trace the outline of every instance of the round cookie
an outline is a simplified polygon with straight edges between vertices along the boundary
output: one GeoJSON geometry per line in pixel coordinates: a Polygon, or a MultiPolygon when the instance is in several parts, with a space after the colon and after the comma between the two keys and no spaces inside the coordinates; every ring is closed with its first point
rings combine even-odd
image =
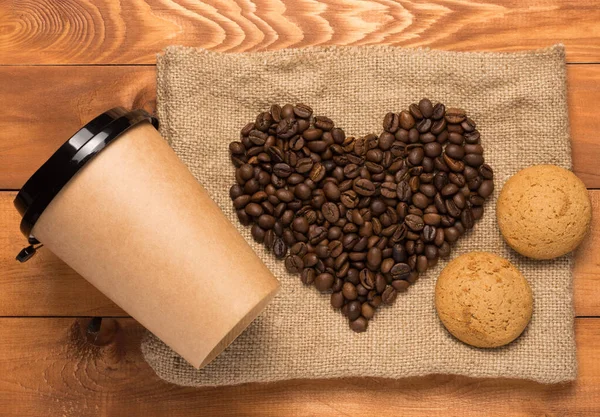
{"type": "Polygon", "coordinates": [[[483,348],[493,348],[508,344],[519,336],[527,326],[531,318],[533,306],[533,296],[529,285],[519,270],[507,260],[491,253],[483,252],[471,252],[460,256],[449,263],[442,271],[437,281],[435,291],[435,304],[438,315],[447,330],[459,340],[473,346],[483,348]]]}
{"type": "Polygon", "coordinates": [[[554,165],[539,165],[523,169],[510,178],[501,190],[497,203],[496,215],[499,227],[504,238],[511,247],[522,255],[536,259],[549,259],[561,256],[575,249],[582,241],[589,227],[591,216],[591,205],[585,185],[572,172],[554,165]]]}

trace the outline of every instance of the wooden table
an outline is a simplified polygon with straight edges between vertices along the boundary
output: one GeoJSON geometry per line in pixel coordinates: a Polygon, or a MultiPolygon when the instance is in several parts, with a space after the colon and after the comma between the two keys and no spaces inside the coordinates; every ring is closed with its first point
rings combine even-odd
{"type": "Polygon", "coordinates": [[[0,416],[188,416],[203,415],[254,416],[415,415],[438,416],[463,415],[600,415],[600,126],[600,4],[594,0],[509,0],[483,1],[437,0],[426,1],[356,0],[120,0],[0,0],[0,215],[0,416]],[[574,170],[590,189],[595,218],[590,236],[578,252],[574,283],[579,376],[575,383],[547,386],[524,381],[472,379],[447,375],[392,381],[380,379],[349,379],[329,381],[301,381],[211,389],[182,388],[161,382],[140,357],[139,341],[144,329],[48,251],[43,251],[23,266],[13,260],[24,241],[18,230],[18,216],[11,204],[17,190],[37,167],[75,130],[98,113],[112,106],[155,108],[155,56],[165,45],[178,44],[204,47],[219,51],[247,51],[326,44],[357,45],[384,43],[396,45],[457,50],[511,51],[545,46],[562,41],[567,49],[570,109],[574,170]],[[106,317],[100,333],[90,333],[92,316],[106,317]]]}

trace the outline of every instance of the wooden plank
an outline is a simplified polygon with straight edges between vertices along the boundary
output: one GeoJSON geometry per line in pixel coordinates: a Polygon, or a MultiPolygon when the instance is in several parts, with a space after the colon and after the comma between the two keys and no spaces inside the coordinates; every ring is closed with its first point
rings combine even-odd
{"type": "Polygon", "coordinates": [[[406,379],[397,381],[380,379],[297,380],[273,384],[251,384],[234,387],[199,389],[179,387],[162,382],[142,360],[138,345],[143,329],[131,319],[106,320],[98,338],[85,334],[86,321],[66,318],[5,319],[0,319],[0,408],[3,416],[62,416],[67,417],[143,415],[147,417],[160,416],[182,417],[187,416],[329,416],[372,415],[483,416],[567,415],[571,416],[598,415],[600,409],[600,319],[577,319],[576,324],[576,337],[578,348],[579,375],[575,383],[546,385],[525,381],[439,376],[406,379]]]}
{"type": "Polygon", "coordinates": [[[155,71],[153,67],[2,67],[0,71],[0,105],[3,110],[0,116],[0,189],[18,189],[37,168],[64,142],[83,125],[100,113],[116,106],[123,106],[130,108],[140,107],[153,110],[155,106],[155,71]]]}
{"type": "Polygon", "coordinates": [[[479,50],[508,51],[537,48],[564,41],[570,62],[600,62],[600,10],[594,0],[553,0],[531,3],[518,0],[497,0],[482,2],[461,2],[450,0],[411,1],[367,0],[263,0],[232,2],[217,0],[194,1],[134,0],[123,2],[109,1],[2,0],[0,6],[0,64],[154,63],[156,53],[167,45],[176,44],[202,47],[220,51],[246,51],[334,44],[343,45],[388,44],[412,47],[428,47],[451,50],[479,50]]]}
{"type": "MultiPolygon", "coordinates": [[[[12,204],[16,192],[0,192],[0,316],[121,316],[126,314],[117,307],[55,256],[50,251],[43,249],[24,265],[14,261],[14,257],[25,244],[25,240],[18,230],[19,216],[12,204]]],[[[590,192],[594,214],[591,232],[578,251],[575,271],[574,286],[575,308],[577,316],[600,316],[600,215],[600,190],[594,190],[590,192]]]]}
{"type": "MultiPolygon", "coordinates": [[[[60,67],[0,67],[0,107],[0,117],[0,189],[18,189],[35,170],[76,130],[99,113],[111,107],[122,105],[126,107],[143,107],[151,111],[155,105],[155,67],[110,66],[106,67],[60,67]]],[[[572,133],[574,169],[590,188],[600,188],[600,171],[597,166],[600,156],[600,141],[596,140],[597,120],[593,103],[600,102],[600,65],[573,65],[568,68],[569,80],[569,97],[572,133]]]]}

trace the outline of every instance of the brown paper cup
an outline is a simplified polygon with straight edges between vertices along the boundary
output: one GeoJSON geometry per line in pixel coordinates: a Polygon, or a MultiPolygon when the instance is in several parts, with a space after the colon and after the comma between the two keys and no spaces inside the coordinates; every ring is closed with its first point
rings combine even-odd
{"type": "Polygon", "coordinates": [[[195,367],[202,367],[212,360],[244,330],[274,296],[278,288],[278,282],[179,159],[151,123],[143,120],[122,133],[81,168],[54,197],[33,225],[30,235],[43,244],[195,367]]]}

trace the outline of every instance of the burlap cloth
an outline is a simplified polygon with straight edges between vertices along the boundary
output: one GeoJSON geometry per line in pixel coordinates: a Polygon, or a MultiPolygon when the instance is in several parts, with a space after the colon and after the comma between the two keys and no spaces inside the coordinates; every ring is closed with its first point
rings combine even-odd
{"type": "Polygon", "coordinates": [[[200,372],[194,369],[151,334],[143,343],[143,355],[160,377],[173,383],[192,386],[223,385],[301,378],[332,378],[358,376],[397,378],[435,373],[468,375],[474,377],[514,377],[550,383],[575,379],[576,369],[572,300],[572,256],[565,256],[552,261],[532,261],[519,256],[502,241],[495,219],[495,202],[503,183],[520,168],[548,162],[571,169],[571,159],[566,100],[566,73],[563,47],[559,45],[546,49],[522,53],[461,53],[381,47],[315,48],[248,54],[220,54],[192,48],[170,47],[158,59],[158,112],[162,134],[279,280],[283,289],[264,313],[220,356],[200,372]],[[473,250],[491,251],[510,260],[521,270],[532,286],[535,301],[533,318],[523,337],[503,348],[491,350],[475,349],[455,340],[442,326],[435,312],[433,298],[436,277],[447,262],[441,262],[398,298],[394,306],[379,309],[365,334],[351,332],[346,319],[330,306],[329,295],[321,295],[313,288],[304,287],[298,276],[287,274],[284,265],[251,239],[250,228],[239,225],[227,193],[234,180],[234,169],[228,157],[228,142],[239,139],[239,130],[272,103],[301,102],[311,105],[317,114],[329,116],[351,136],[382,131],[382,117],[389,111],[399,111],[423,97],[468,110],[481,132],[486,159],[494,169],[496,190],[481,222],[454,247],[451,257],[473,250]]]}

